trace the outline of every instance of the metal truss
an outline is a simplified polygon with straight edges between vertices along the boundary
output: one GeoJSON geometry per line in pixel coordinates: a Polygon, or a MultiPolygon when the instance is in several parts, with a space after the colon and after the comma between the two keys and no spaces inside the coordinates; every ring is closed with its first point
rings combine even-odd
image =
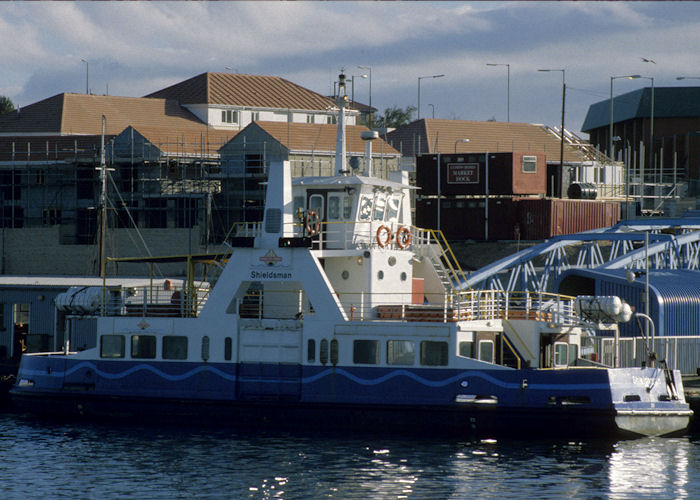
{"type": "Polygon", "coordinates": [[[645,268],[644,258],[648,251],[650,269],[700,269],[700,217],[680,218],[661,218],[624,220],[612,227],[568,235],[557,236],[479,269],[468,276],[468,283],[473,288],[513,291],[517,290],[546,292],[550,291],[559,276],[566,270],[581,268],[616,269],[645,268]],[[644,246],[646,232],[650,233],[648,250],[644,246]]]}

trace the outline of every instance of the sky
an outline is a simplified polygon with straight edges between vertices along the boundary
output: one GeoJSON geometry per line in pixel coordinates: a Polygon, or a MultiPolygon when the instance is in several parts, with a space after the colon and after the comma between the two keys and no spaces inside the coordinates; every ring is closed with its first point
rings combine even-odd
{"type": "MultiPolygon", "coordinates": [[[[369,70],[357,66],[371,67],[371,104],[381,112],[390,106],[417,106],[419,81],[422,117],[471,120],[491,120],[533,123],[561,125],[562,71],[538,73],[538,69],[566,69],[566,128],[578,134],[590,105],[610,97],[610,77],[636,74],[654,78],[654,87],[700,85],[700,11],[700,2],[353,2],[0,2],[0,94],[9,97],[17,108],[63,92],[85,92],[88,83],[91,93],[139,97],[207,71],[279,76],[328,96],[341,69],[354,81],[354,98],[369,103],[369,70]],[[699,77],[679,82],[678,76],[699,77]]],[[[614,95],[651,85],[650,79],[614,79],[614,95]]]]}

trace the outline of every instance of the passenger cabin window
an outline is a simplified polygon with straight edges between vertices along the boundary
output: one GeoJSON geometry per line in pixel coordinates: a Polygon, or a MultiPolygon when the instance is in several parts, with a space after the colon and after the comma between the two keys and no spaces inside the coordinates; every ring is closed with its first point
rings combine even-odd
{"type": "Polygon", "coordinates": [[[335,365],[338,363],[339,359],[339,351],[338,340],[336,339],[332,339],[330,343],[330,358],[331,364],[335,365]]]}
{"type": "Polygon", "coordinates": [[[479,347],[479,360],[492,363],[494,362],[494,342],[491,340],[481,340],[478,345],[479,347]]]}
{"type": "Polygon", "coordinates": [[[352,203],[353,199],[349,196],[345,196],[343,199],[343,218],[346,220],[350,220],[352,217],[352,203]]]}
{"type": "Polygon", "coordinates": [[[183,360],[187,359],[187,354],[188,338],[185,336],[164,336],[162,342],[162,355],[163,359],[179,360],[183,360]]]}
{"type": "Polygon", "coordinates": [[[448,346],[447,342],[437,341],[421,341],[420,346],[420,364],[426,366],[446,366],[448,363],[448,346]]]}
{"type": "Polygon", "coordinates": [[[340,198],[337,196],[331,196],[328,200],[328,220],[340,220],[340,198]]]}
{"type": "Polygon", "coordinates": [[[360,204],[359,221],[367,221],[371,220],[372,212],[372,201],[369,196],[363,195],[360,199],[360,204]]]}
{"type": "Polygon", "coordinates": [[[460,341],[459,344],[459,356],[473,358],[474,356],[474,341],[460,341]]]}
{"type": "Polygon", "coordinates": [[[125,337],[122,335],[101,335],[100,356],[103,358],[125,358],[125,337]]]}
{"type": "Polygon", "coordinates": [[[315,339],[309,339],[307,343],[307,361],[310,362],[314,362],[315,360],[315,339]]]}
{"type": "Polygon", "coordinates": [[[387,364],[392,365],[413,365],[415,361],[415,346],[413,341],[399,340],[387,340],[387,364]]]}
{"type": "Polygon", "coordinates": [[[566,366],[568,362],[568,344],[561,342],[556,342],[554,346],[554,366],[566,366]]]}
{"type": "Polygon", "coordinates": [[[131,357],[139,359],[152,359],[156,357],[156,337],[151,335],[131,335],[131,357]]]}
{"type": "Polygon", "coordinates": [[[201,359],[206,362],[209,359],[210,355],[210,340],[208,336],[204,336],[202,337],[201,348],[201,359]]]}
{"type": "Polygon", "coordinates": [[[229,362],[232,358],[232,339],[231,337],[227,337],[225,338],[224,347],[224,359],[229,362]]]}
{"type": "Polygon", "coordinates": [[[322,339],[320,343],[320,347],[319,358],[320,362],[325,365],[328,361],[328,343],[327,339],[322,339]]]}
{"type": "Polygon", "coordinates": [[[522,171],[525,173],[536,173],[537,169],[537,156],[523,156],[522,161],[522,171]]]}
{"type": "Polygon", "coordinates": [[[569,364],[571,365],[575,365],[578,358],[578,345],[574,344],[569,344],[569,364]]]}
{"type": "Polygon", "coordinates": [[[356,364],[379,364],[380,360],[380,345],[378,340],[355,340],[353,343],[353,362],[356,364]]]}

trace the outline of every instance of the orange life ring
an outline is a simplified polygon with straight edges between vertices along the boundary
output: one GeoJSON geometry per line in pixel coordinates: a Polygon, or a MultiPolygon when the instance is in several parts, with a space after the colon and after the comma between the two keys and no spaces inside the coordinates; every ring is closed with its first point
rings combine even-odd
{"type": "Polygon", "coordinates": [[[306,212],[305,221],[305,230],[309,236],[314,236],[320,232],[321,224],[318,214],[315,210],[310,210],[306,212]]]}
{"type": "Polygon", "coordinates": [[[405,226],[401,226],[397,232],[396,237],[396,244],[399,248],[403,249],[408,247],[411,243],[412,236],[409,227],[405,226]]]}
{"type": "Polygon", "coordinates": [[[376,240],[379,247],[383,248],[391,242],[393,238],[393,235],[390,228],[384,225],[378,227],[376,234],[376,240]],[[381,235],[384,230],[385,234],[384,239],[381,235]]]}

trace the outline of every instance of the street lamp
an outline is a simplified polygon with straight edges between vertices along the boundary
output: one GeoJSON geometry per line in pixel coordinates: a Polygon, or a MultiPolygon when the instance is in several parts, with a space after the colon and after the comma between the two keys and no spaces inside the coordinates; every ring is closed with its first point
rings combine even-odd
{"type": "MultiPolygon", "coordinates": [[[[626,280],[631,284],[638,276],[645,275],[645,314],[641,316],[646,316],[650,323],[654,326],[649,316],[650,310],[649,283],[649,258],[648,254],[649,248],[649,231],[645,231],[645,270],[636,272],[630,271],[626,271],[626,280]]],[[[652,334],[651,350],[654,351],[654,335],[652,334]]],[[[648,326],[646,333],[647,338],[649,335],[648,326]]]]}
{"type": "Polygon", "coordinates": [[[435,106],[432,104],[428,104],[428,106],[430,106],[432,110],[432,119],[436,118],[435,117],[435,106]]]}
{"type": "Polygon", "coordinates": [[[359,70],[360,69],[364,69],[368,70],[369,78],[369,100],[370,114],[371,116],[372,110],[372,68],[368,66],[357,66],[359,70]]]}
{"type": "Polygon", "coordinates": [[[439,75],[434,75],[424,76],[418,77],[418,85],[417,114],[417,118],[419,121],[420,117],[420,99],[421,91],[420,93],[421,85],[421,79],[434,78],[438,78],[446,76],[443,74],[437,74],[439,75]]]}
{"type": "MultiPolygon", "coordinates": [[[[561,134],[560,157],[560,175],[563,175],[564,167],[564,147],[565,115],[565,98],[566,94],[565,73],[565,69],[540,69],[537,71],[544,72],[549,72],[562,71],[562,102],[561,125],[561,129],[560,134],[561,134]]],[[[552,193],[553,196],[556,193],[552,193]]]]}
{"type": "Polygon", "coordinates": [[[691,79],[700,80],[700,77],[694,77],[684,76],[680,76],[675,78],[677,79],[675,80],[682,80],[691,79]]]}
{"type": "Polygon", "coordinates": [[[507,66],[507,122],[510,122],[509,114],[510,104],[510,64],[506,63],[486,63],[487,66],[507,66]]]}
{"type": "MultiPolygon", "coordinates": [[[[652,169],[653,167],[654,127],[654,114],[655,106],[654,102],[655,98],[654,85],[654,77],[640,76],[638,77],[644,79],[649,79],[651,83],[651,91],[650,114],[650,124],[649,147],[649,151],[648,155],[649,159],[648,169],[652,169]]],[[[640,181],[644,182],[643,177],[640,181]]]]}
{"type": "Polygon", "coordinates": [[[462,138],[455,141],[454,148],[454,152],[456,155],[457,151],[457,144],[460,143],[468,143],[470,140],[466,138],[462,138]]]}
{"type": "Polygon", "coordinates": [[[610,119],[609,142],[609,151],[608,151],[611,162],[614,162],[613,141],[613,127],[614,123],[613,120],[613,81],[616,79],[626,78],[627,79],[637,79],[641,77],[640,75],[626,75],[622,76],[610,76],[610,119]]]}
{"type": "Polygon", "coordinates": [[[80,60],[86,64],[86,95],[89,94],[89,64],[87,60],[83,59],[80,60]]]}
{"type": "Polygon", "coordinates": [[[368,78],[368,75],[364,74],[362,75],[352,75],[351,78],[351,102],[354,109],[354,81],[356,77],[364,78],[368,78]]]}

